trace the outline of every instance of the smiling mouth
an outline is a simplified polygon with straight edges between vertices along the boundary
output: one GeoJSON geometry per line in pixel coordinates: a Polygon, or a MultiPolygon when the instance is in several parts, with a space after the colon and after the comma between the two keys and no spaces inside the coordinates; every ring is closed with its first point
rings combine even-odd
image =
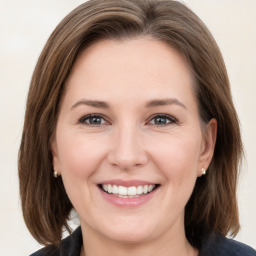
{"type": "Polygon", "coordinates": [[[146,195],[150,193],[156,189],[158,186],[159,188],[159,184],[151,185],[146,185],[132,186],[128,186],[130,187],[116,185],[108,184],[100,184],[99,186],[101,190],[102,190],[106,193],[111,194],[118,197],[123,198],[132,198],[146,195]]]}

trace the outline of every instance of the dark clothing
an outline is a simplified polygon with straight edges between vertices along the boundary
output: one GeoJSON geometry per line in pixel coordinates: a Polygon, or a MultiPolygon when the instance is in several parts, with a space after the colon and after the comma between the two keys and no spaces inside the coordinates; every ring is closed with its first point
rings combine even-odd
{"type": "Polygon", "coordinates": [[[31,256],[80,256],[81,246],[83,242],[82,239],[81,227],[79,227],[69,236],[62,240],[59,246],[49,245],[30,255],[31,256]]]}
{"type": "MultiPolygon", "coordinates": [[[[246,245],[231,239],[225,238],[224,236],[217,234],[213,234],[208,237],[204,239],[202,247],[199,252],[199,256],[256,256],[256,251],[252,248],[246,245]]],[[[29,256],[80,256],[80,252],[82,243],[82,236],[81,229],[80,227],[74,231],[71,235],[66,238],[62,240],[59,246],[48,246],[34,253],[29,256]]]]}
{"type": "Polygon", "coordinates": [[[252,248],[247,245],[244,244],[239,242],[225,237],[220,234],[211,234],[211,235],[204,239],[203,242],[202,247],[200,250],[199,256],[256,256],[256,251],[252,248]]]}

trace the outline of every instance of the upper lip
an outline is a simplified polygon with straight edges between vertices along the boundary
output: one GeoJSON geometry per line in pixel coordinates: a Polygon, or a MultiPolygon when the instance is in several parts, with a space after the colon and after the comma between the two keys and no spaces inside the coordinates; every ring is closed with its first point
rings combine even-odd
{"type": "Polygon", "coordinates": [[[100,183],[102,185],[106,184],[122,186],[128,187],[132,186],[149,185],[156,185],[157,183],[147,181],[139,180],[127,180],[116,179],[112,180],[107,180],[100,183]]]}

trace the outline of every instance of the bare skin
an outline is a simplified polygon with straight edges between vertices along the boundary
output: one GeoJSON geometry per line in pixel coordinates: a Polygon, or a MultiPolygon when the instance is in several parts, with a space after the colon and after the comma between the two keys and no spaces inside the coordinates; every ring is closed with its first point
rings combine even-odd
{"type": "Polygon", "coordinates": [[[88,48],[78,57],[66,84],[67,89],[63,99],[57,124],[56,133],[52,146],[54,168],[61,176],[68,195],[80,218],[84,244],[80,255],[93,256],[131,256],[169,256],[173,255],[188,256],[198,255],[198,251],[190,245],[186,238],[184,229],[184,208],[192,193],[196,181],[202,174],[202,168],[207,169],[213,155],[216,136],[217,124],[214,118],[202,130],[202,124],[199,116],[197,102],[193,90],[194,84],[192,75],[184,58],[176,51],[163,43],[148,37],[141,37],[132,39],[100,41],[88,48]],[[128,191],[133,186],[137,192],[144,184],[153,185],[153,191],[149,191],[124,198],[119,194],[112,194],[112,187],[121,185],[128,191]],[[104,192],[103,185],[111,190],[104,192]]]}

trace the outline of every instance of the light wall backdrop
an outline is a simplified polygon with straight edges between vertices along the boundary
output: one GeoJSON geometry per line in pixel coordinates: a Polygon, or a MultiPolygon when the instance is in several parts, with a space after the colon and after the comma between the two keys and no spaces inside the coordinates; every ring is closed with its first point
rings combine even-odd
{"type": "MultiPolygon", "coordinates": [[[[0,223],[1,230],[0,235],[0,255],[28,255],[41,247],[31,236],[24,225],[21,209],[18,189],[17,156],[22,130],[25,107],[26,97],[32,73],[38,57],[48,37],[55,27],[67,13],[84,1],[78,0],[0,0],[0,118],[1,122],[0,129],[0,223]]],[[[227,67],[230,78],[234,100],[240,118],[246,158],[242,168],[242,174],[238,192],[239,200],[241,224],[242,228],[236,239],[256,248],[256,147],[256,57],[256,0],[183,0],[205,23],[213,34],[222,51],[227,67]]]]}

